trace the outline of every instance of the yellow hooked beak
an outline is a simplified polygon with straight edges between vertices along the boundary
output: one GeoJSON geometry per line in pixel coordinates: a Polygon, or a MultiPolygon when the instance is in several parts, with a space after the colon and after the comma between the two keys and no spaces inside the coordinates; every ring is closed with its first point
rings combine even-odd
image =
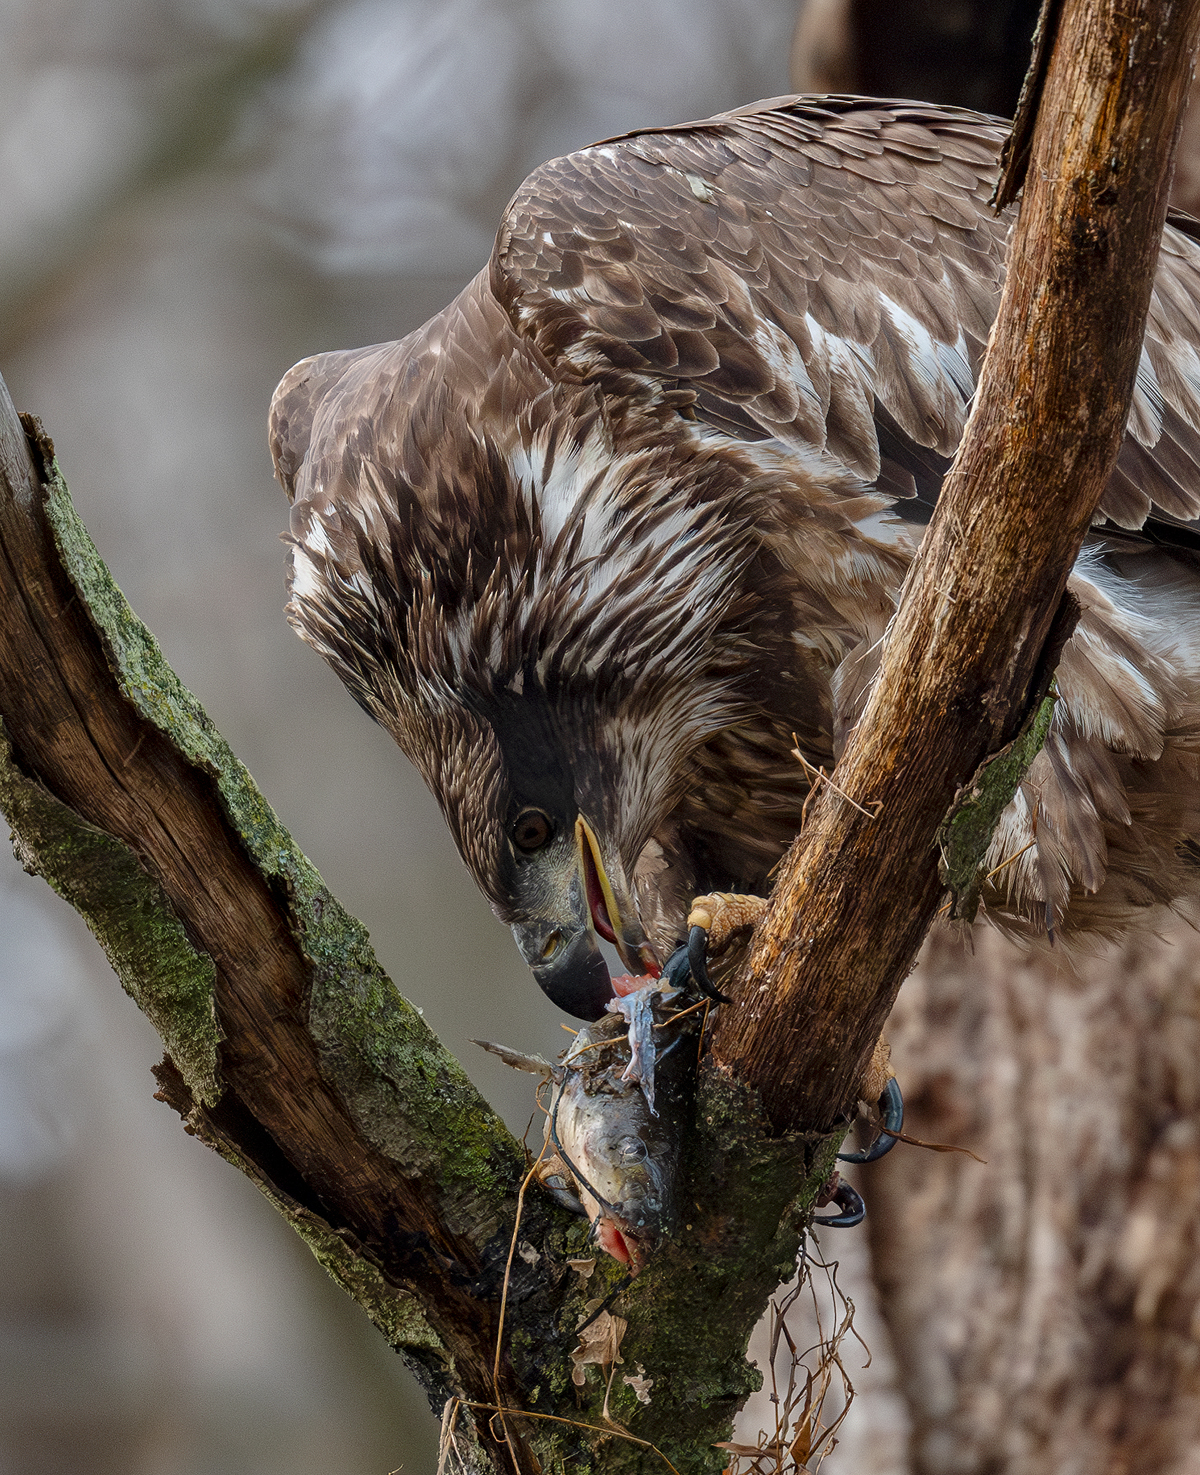
{"type": "Polygon", "coordinates": [[[618,903],[601,858],[599,843],[593,830],[584,817],[580,815],[576,819],[575,834],[590,921],[597,934],[615,946],[622,960],[632,973],[659,976],[661,970],[652,948],[646,940],[637,938],[641,928],[630,918],[631,926],[623,921],[618,903]]]}

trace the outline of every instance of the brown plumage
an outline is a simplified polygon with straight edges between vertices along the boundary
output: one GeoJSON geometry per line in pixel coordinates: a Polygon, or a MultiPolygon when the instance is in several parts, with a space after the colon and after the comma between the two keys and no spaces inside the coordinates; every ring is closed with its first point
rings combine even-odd
{"type": "MultiPolygon", "coordinates": [[[[442,805],[467,864],[553,998],[587,1017],[608,995],[593,936],[611,931],[630,967],[652,969],[680,936],[689,897],[700,890],[758,890],[798,825],[807,783],[790,751],[795,733],[811,762],[830,764],[861,709],[900,584],[960,436],[1000,290],[1010,221],[987,208],[1004,125],[976,114],[907,102],[777,98],[697,124],[631,134],[543,165],[510,202],[488,267],[440,314],[401,342],[311,358],[288,372],[274,398],[271,437],[278,474],[293,501],[290,620],[418,766],[442,805]]],[[[1060,664],[1054,730],[995,836],[992,865],[1038,842],[997,877],[987,909],[1008,926],[1113,929],[1139,908],[1180,898],[1200,881],[1200,561],[1200,251],[1186,222],[1166,231],[1125,448],[1071,582],[1084,614],[1060,664]]]]}

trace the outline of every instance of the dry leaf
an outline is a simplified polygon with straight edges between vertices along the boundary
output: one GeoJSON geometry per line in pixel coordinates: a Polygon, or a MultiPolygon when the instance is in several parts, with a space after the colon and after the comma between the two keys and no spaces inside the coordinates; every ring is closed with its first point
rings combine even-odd
{"type": "Polygon", "coordinates": [[[577,1272],[583,1281],[588,1280],[594,1271],[597,1259],[593,1258],[571,1258],[567,1260],[568,1266],[577,1272]]]}
{"type": "MultiPolygon", "coordinates": [[[[579,1331],[580,1345],[570,1354],[573,1365],[572,1380],[576,1386],[583,1386],[585,1379],[585,1368],[589,1363],[603,1367],[623,1363],[618,1351],[627,1327],[627,1320],[602,1310],[593,1322],[579,1331]]],[[[587,1303],[585,1310],[589,1316],[603,1303],[598,1299],[587,1303]]]]}
{"type": "Polygon", "coordinates": [[[789,1447],[789,1454],[798,1466],[806,1464],[812,1452],[812,1410],[810,1410],[799,1426],[796,1435],[789,1447]]]}

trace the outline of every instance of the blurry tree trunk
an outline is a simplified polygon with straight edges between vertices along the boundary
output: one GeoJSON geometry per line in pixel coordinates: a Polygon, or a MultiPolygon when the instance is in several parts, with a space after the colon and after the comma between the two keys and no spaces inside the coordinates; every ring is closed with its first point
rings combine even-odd
{"type": "MultiPolygon", "coordinates": [[[[799,93],[845,92],[873,96],[911,98],[972,108],[1006,117],[1013,115],[1029,59],[1031,40],[1038,12],[1037,0],[802,0],[792,41],[789,70],[791,86],[799,93]]],[[[1200,107],[1189,104],[1177,150],[1171,204],[1193,214],[1200,214],[1200,107]]]]}
{"type": "Polygon", "coordinates": [[[790,67],[792,85],[799,92],[853,92],[871,96],[912,98],[971,108],[1005,117],[1013,115],[1030,56],[1030,44],[1039,9],[1038,0],[808,0],[801,9],[793,39],[790,67]]]}
{"type": "Polygon", "coordinates": [[[1029,955],[982,927],[968,940],[937,932],[891,1016],[892,1057],[906,1089],[907,1130],[923,1139],[968,1145],[987,1161],[900,1148],[865,1178],[875,1273],[913,1423],[912,1469],[919,1475],[1121,1475],[1125,1472],[1192,1473],[1200,1464],[1200,938],[1181,920],[1166,920],[1160,937],[1147,933],[1093,954],[1065,956],[1060,947],[1029,955]]]}

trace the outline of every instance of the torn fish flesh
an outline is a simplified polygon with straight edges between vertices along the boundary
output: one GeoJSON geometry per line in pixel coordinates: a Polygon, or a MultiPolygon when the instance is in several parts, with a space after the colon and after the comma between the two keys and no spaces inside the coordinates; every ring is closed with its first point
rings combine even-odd
{"type": "Polygon", "coordinates": [[[580,1030],[557,1065],[476,1040],[513,1066],[540,1074],[553,1082],[546,1124],[546,1185],[561,1198],[564,1172],[569,1173],[581,1207],[593,1223],[598,1244],[637,1275],[663,1238],[673,1232],[677,1215],[677,1185],[685,1128],[694,1086],[700,1012],[681,1013],[671,1002],[681,995],[649,986],[614,1002],[613,1011],[580,1030]]]}

